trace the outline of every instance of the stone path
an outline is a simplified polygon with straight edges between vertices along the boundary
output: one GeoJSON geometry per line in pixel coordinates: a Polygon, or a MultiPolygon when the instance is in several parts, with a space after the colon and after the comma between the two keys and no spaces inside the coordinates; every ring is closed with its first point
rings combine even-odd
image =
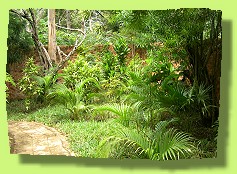
{"type": "Polygon", "coordinates": [[[40,123],[32,122],[24,122],[12,121],[8,121],[8,132],[11,152],[9,153],[14,154],[19,154],[42,155],[58,155],[75,156],[75,154],[69,149],[69,145],[67,141],[66,142],[66,137],[60,133],[55,129],[44,125],[40,123]]]}

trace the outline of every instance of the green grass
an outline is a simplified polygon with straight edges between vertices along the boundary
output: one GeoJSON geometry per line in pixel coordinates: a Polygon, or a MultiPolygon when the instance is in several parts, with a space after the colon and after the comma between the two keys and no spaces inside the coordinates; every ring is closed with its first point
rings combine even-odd
{"type": "Polygon", "coordinates": [[[68,111],[66,110],[61,106],[57,105],[51,106],[47,106],[37,105],[33,106],[30,111],[26,111],[24,104],[24,101],[17,101],[7,104],[7,110],[8,120],[23,121],[32,121],[44,123],[46,125],[50,126],[54,125],[58,122],[69,120],[68,111]]]}
{"type": "Polygon", "coordinates": [[[112,121],[102,122],[98,122],[91,120],[93,121],[83,121],[79,122],[73,121],[69,121],[61,122],[56,125],[57,128],[68,135],[69,141],[71,145],[72,150],[79,156],[86,157],[90,157],[94,158],[99,157],[97,154],[98,146],[101,140],[102,140],[106,137],[111,135],[114,133],[112,129],[111,130],[111,126],[116,126],[116,123],[112,121]]]}
{"type": "Polygon", "coordinates": [[[75,152],[76,156],[87,157],[91,157],[93,158],[98,157],[96,151],[100,141],[106,137],[113,134],[113,129],[111,129],[111,125],[116,127],[116,123],[112,120],[108,120],[105,122],[98,122],[94,120],[80,121],[71,121],[69,115],[71,114],[63,106],[59,105],[39,107],[35,106],[30,112],[26,112],[24,105],[24,101],[15,101],[8,104],[7,105],[8,120],[21,121],[33,121],[42,123],[48,126],[54,127],[61,132],[65,133],[68,137],[69,142],[72,150],[75,152]]]}

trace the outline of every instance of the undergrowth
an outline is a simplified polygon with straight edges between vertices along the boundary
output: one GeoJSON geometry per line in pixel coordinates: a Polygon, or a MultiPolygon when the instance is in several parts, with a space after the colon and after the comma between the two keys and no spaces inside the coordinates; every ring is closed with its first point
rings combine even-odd
{"type": "MultiPolygon", "coordinates": [[[[26,111],[24,101],[15,101],[7,104],[7,108],[8,120],[21,121],[29,121],[40,122],[48,126],[53,127],[57,129],[61,132],[67,135],[70,146],[72,150],[78,156],[82,157],[101,158],[101,153],[99,147],[101,142],[107,138],[116,135],[121,125],[112,118],[108,118],[102,121],[98,121],[93,117],[89,120],[80,121],[78,120],[70,120],[70,114],[62,105],[40,106],[35,104],[30,110],[26,111]]],[[[196,143],[198,146],[198,148],[194,154],[187,158],[209,158],[216,157],[216,141],[212,141],[213,139],[212,135],[207,133],[211,133],[213,131],[211,129],[207,129],[203,132],[200,132],[199,125],[196,121],[190,122],[190,127],[183,127],[180,125],[189,125],[186,123],[188,119],[185,120],[183,115],[181,121],[177,128],[185,130],[197,139],[196,143]]],[[[110,155],[110,158],[117,158],[121,159],[126,158],[138,158],[132,149],[134,147],[126,147],[123,143],[114,149],[110,155]]]]}

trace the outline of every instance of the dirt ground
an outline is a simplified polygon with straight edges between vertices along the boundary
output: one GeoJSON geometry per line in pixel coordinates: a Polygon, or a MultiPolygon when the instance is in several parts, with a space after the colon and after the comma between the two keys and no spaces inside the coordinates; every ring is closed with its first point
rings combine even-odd
{"type": "Polygon", "coordinates": [[[55,129],[44,125],[40,123],[32,122],[24,122],[12,121],[8,121],[8,130],[10,149],[10,153],[13,154],[19,154],[42,155],[58,155],[71,156],[75,156],[75,154],[71,151],[69,147],[69,143],[67,141],[66,136],[62,134],[55,129]]]}

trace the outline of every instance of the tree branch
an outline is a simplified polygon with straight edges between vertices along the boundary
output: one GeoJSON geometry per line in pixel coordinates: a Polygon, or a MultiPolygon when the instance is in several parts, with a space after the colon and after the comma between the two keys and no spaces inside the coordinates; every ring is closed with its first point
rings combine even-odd
{"type": "Polygon", "coordinates": [[[60,64],[58,64],[58,65],[52,72],[51,81],[54,78],[57,73],[69,59],[74,53],[77,48],[82,44],[86,37],[86,33],[82,32],[80,33],[83,33],[83,37],[81,41],[80,42],[78,41],[79,35],[78,33],[75,44],[72,50],[69,54],[66,54],[62,51],[61,50],[59,47],[57,47],[59,55],[60,55],[60,59],[62,59],[62,58],[60,54],[61,52],[65,57],[66,55],[65,59],[60,62],[60,64]]]}
{"type": "Polygon", "coordinates": [[[72,31],[76,31],[80,32],[84,35],[86,34],[80,29],[76,29],[64,27],[56,24],[55,23],[56,27],[63,29],[69,30],[72,31]]]}

